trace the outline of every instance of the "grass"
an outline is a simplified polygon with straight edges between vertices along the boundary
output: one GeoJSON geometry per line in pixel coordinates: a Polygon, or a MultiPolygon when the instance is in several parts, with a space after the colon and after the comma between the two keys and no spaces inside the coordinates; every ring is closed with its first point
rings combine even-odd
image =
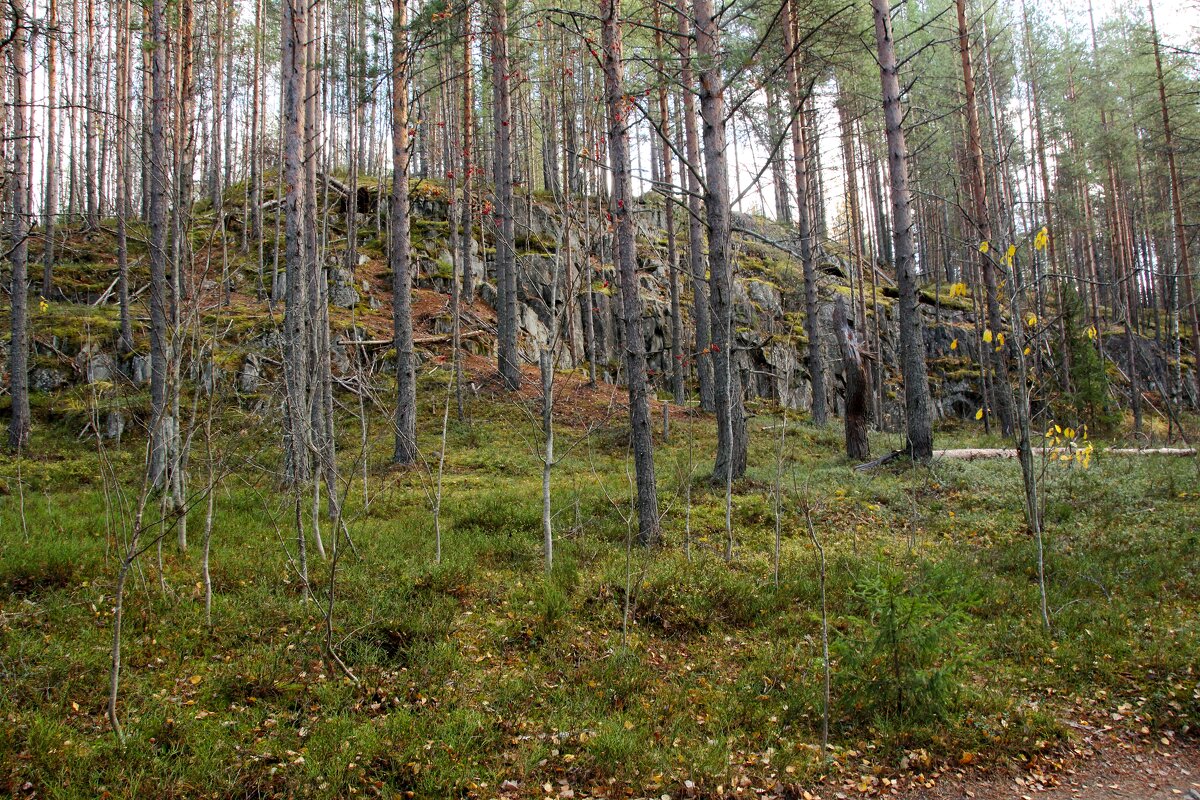
{"type": "MultiPolygon", "coordinates": [[[[1134,724],[1188,735],[1200,721],[1200,690],[1194,653],[1200,652],[1200,542],[1194,461],[1097,457],[1088,471],[1051,465],[1047,485],[1047,567],[1055,632],[1047,638],[1038,623],[1034,547],[1020,520],[1018,473],[1013,462],[969,462],[855,474],[839,453],[840,431],[793,423],[788,454],[781,581],[772,582],[774,444],[756,417],[749,476],[734,492],[736,558],[725,563],[722,495],[702,478],[714,440],[711,419],[676,417],[672,441],[657,450],[666,542],[659,550],[626,552],[627,462],[622,436],[601,436],[574,451],[554,472],[557,545],[555,572],[544,578],[540,545],[540,475],[512,404],[484,397],[470,407],[471,422],[450,424],[443,510],[444,561],[435,565],[426,476],[387,468],[390,436],[382,427],[371,431],[369,506],[357,482],[346,494],[350,529],[361,557],[346,556],[339,572],[335,641],[361,683],[350,683],[321,660],[322,619],[290,568],[289,500],[266,470],[277,457],[261,435],[278,421],[233,408],[220,412],[218,449],[239,466],[218,487],[212,558],[215,592],[212,628],[205,624],[199,574],[200,505],[189,522],[194,544],[185,554],[165,544],[163,595],[153,549],[143,558],[128,593],[120,709],[130,739],[120,747],[104,719],[115,571],[145,444],[134,435],[108,453],[118,482],[100,480],[95,446],[65,431],[39,430],[35,452],[22,459],[0,457],[0,773],[15,794],[25,786],[52,797],[135,796],[493,796],[504,780],[518,783],[517,793],[542,797],[544,784],[592,795],[677,793],[686,779],[708,793],[744,779],[763,787],[873,769],[896,770],[913,759],[1016,758],[1055,750],[1072,732],[1061,720],[1120,714],[1134,724]],[[815,556],[798,510],[806,496],[828,558],[827,594],[833,650],[832,764],[820,757],[821,683],[820,610],[815,556]],[[691,506],[692,559],[685,558],[682,492],[689,441],[697,454],[691,506]],[[628,636],[621,641],[626,585],[631,586],[628,636]]],[[[344,421],[344,476],[357,475],[356,424],[344,421]]],[[[315,591],[325,592],[326,565],[313,562],[315,591]]],[[[437,396],[430,384],[422,419],[432,419],[437,396]]],[[[953,435],[955,445],[981,442],[968,428],[953,435]]],[[[422,446],[437,451],[430,424],[422,446]]]]}

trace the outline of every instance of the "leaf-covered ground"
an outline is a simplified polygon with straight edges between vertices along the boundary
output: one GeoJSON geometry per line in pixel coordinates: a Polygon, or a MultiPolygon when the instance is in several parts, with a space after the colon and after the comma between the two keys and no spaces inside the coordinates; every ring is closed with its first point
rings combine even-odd
{"type": "MultiPolygon", "coordinates": [[[[370,429],[365,460],[350,398],[340,429],[347,520],[356,549],[340,558],[334,623],[336,648],[360,682],[352,683],[322,659],[323,609],[305,599],[293,562],[292,499],[277,483],[279,417],[269,409],[218,408],[211,450],[218,476],[211,556],[214,590],[212,625],[206,624],[199,566],[205,504],[199,497],[189,519],[190,546],[181,554],[169,529],[162,547],[163,580],[153,546],[140,560],[127,592],[120,708],[128,739],[119,746],[105,718],[115,576],[136,503],[145,441],[135,435],[103,450],[65,426],[40,428],[30,455],[0,460],[0,783],[16,796],[414,797],[849,796],[923,787],[970,767],[1013,763],[1029,773],[1055,770],[1090,730],[1113,729],[1150,743],[1186,741],[1200,722],[1200,483],[1195,459],[1106,456],[1099,447],[1090,466],[1046,464],[1046,565],[1053,633],[1040,626],[1035,544],[1023,529],[1018,469],[1013,461],[949,462],[857,473],[840,453],[841,430],[788,421],[782,472],[776,465],[782,421],[764,410],[752,420],[751,470],[733,494],[734,558],[725,562],[724,493],[707,485],[714,426],[706,415],[673,416],[670,440],[656,449],[666,542],[650,552],[627,547],[630,467],[620,407],[610,417],[600,393],[559,432],[559,452],[571,451],[554,472],[555,570],[544,576],[535,409],[485,391],[468,397],[466,422],[449,421],[441,516],[443,562],[436,565],[430,472],[390,470],[391,436],[381,422],[370,429]],[[832,673],[828,752],[821,754],[823,678],[820,568],[802,511],[807,507],[824,554],[832,673]],[[780,575],[774,580],[775,485],[782,485],[780,575]]],[[[422,380],[422,448],[436,468],[445,382],[436,372],[422,380]]],[[[939,447],[991,444],[967,428],[940,432],[939,447]]],[[[192,454],[193,491],[202,492],[209,451],[198,438],[192,454]]],[[[311,557],[315,596],[327,597],[328,564],[311,557]]],[[[881,435],[872,444],[880,453],[899,442],[881,435]]]]}

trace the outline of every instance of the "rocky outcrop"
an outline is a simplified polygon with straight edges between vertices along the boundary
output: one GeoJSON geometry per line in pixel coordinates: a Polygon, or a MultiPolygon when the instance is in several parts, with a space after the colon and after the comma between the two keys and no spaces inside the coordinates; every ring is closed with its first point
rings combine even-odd
{"type": "MultiPolygon", "coordinates": [[[[516,206],[519,343],[522,357],[535,364],[540,351],[551,347],[559,369],[577,368],[586,365],[584,309],[591,311],[597,376],[620,383],[624,329],[607,222],[594,204],[588,214],[576,213],[565,228],[556,207],[518,195],[516,206]]],[[[789,231],[762,220],[736,219],[733,321],[736,364],[748,396],[806,411],[813,403],[800,266],[789,231]]],[[[971,417],[981,405],[978,323],[968,304],[943,294],[944,289],[923,292],[921,306],[935,415],[942,417],[971,417]]],[[[205,392],[227,390],[249,400],[277,385],[284,342],[276,324],[256,309],[246,313],[246,327],[219,346],[217,356],[206,350],[186,372],[205,392]]],[[[670,280],[661,203],[649,202],[638,217],[638,277],[644,306],[643,334],[650,380],[665,393],[673,367],[670,280]]],[[[148,384],[150,367],[147,354],[122,355],[89,342],[72,347],[55,335],[47,344],[35,344],[30,378],[34,391],[53,391],[77,382],[148,384]]],[[[446,201],[427,196],[413,203],[412,238],[417,288],[447,294],[457,265],[449,249],[446,201]]],[[[867,318],[856,322],[871,368],[881,369],[884,419],[900,420],[903,388],[891,365],[899,363],[895,289],[881,285],[877,302],[867,302],[867,318]]],[[[818,336],[827,376],[827,407],[842,413],[842,389],[833,319],[835,300],[851,295],[848,264],[819,249],[818,336]]],[[[360,309],[360,319],[389,305],[388,286],[345,269],[345,252],[334,249],[327,254],[331,306],[360,309]]],[[[356,342],[371,342],[373,364],[385,373],[392,362],[380,340],[363,327],[335,330],[330,341],[335,374],[354,370],[356,342]]],[[[470,239],[470,262],[478,300],[494,306],[497,297],[491,265],[495,233],[486,225],[470,239]]],[[[1171,383],[1173,367],[1154,342],[1139,338],[1136,347],[1142,384],[1154,392],[1171,383]]],[[[680,346],[691,380],[696,359],[690,276],[680,274],[684,340],[680,346]]],[[[463,343],[472,353],[494,355],[494,331],[486,319],[471,319],[472,335],[463,343]]],[[[443,348],[451,319],[441,310],[427,322],[428,348],[443,348]]],[[[1105,339],[1105,352],[1111,362],[1127,372],[1125,343],[1119,336],[1105,339]]],[[[110,425],[112,435],[119,436],[124,420],[110,425]]],[[[367,268],[372,261],[361,254],[358,267],[367,268]]]]}
{"type": "MultiPolygon", "coordinates": [[[[531,208],[518,197],[517,232],[520,346],[523,357],[534,363],[539,351],[553,345],[559,368],[575,368],[585,365],[583,304],[591,307],[599,376],[620,382],[623,323],[616,295],[616,275],[611,260],[611,240],[596,213],[585,228],[582,219],[574,219],[566,233],[555,210],[535,202],[531,208]],[[562,329],[555,343],[551,334],[556,325],[562,329]]],[[[789,252],[786,230],[768,230],[781,241],[778,248],[750,238],[739,239],[733,326],[737,349],[735,361],[749,395],[803,410],[812,407],[811,379],[807,367],[800,264],[789,252]]],[[[670,314],[670,274],[659,210],[652,209],[639,221],[638,268],[644,307],[643,331],[650,379],[665,392],[672,369],[672,328],[670,314]]],[[[927,310],[927,343],[930,358],[951,366],[962,363],[935,391],[936,411],[941,415],[966,415],[979,407],[977,376],[970,378],[968,363],[978,354],[963,334],[974,323],[964,312],[930,306],[927,310]]],[[[827,402],[831,408],[841,409],[841,389],[832,317],[836,296],[847,293],[845,264],[826,255],[820,274],[818,325],[822,361],[830,371],[827,402]]],[[[414,239],[414,252],[419,260],[417,286],[447,292],[451,259],[445,240],[426,234],[414,239]]],[[[867,315],[878,313],[879,352],[873,361],[887,365],[896,363],[897,322],[892,298],[883,297],[867,315]]],[[[680,344],[690,369],[695,360],[690,278],[681,275],[685,341],[680,344]]],[[[473,268],[481,300],[495,303],[495,289],[478,240],[473,241],[473,268]]],[[[884,382],[893,414],[900,413],[897,377],[888,372],[884,382]]],[[[444,219],[445,207],[426,201],[419,210],[433,219],[444,219]]],[[[484,253],[491,252],[491,233],[484,236],[484,253]]],[[[416,226],[421,231],[437,230],[432,225],[416,226]]],[[[764,223],[743,221],[762,229],[764,223]]],[[[873,318],[867,321],[873,332],[876,324],[873,318]]]]}

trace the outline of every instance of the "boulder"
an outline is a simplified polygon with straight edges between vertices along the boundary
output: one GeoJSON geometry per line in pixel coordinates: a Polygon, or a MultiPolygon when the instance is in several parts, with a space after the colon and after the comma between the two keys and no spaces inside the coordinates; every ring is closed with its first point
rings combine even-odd
{"type": "Polygon", "coordinates": [[[40,366],[33,369],[30,374],[30,388],[35,391],[48,392],[60,388],[68,383],[70,376],[63,370],[57,368],[40,366]]]}
{"type": "Polygon", "coordinates": [[[331,304],[337,306],[345,308],[352,308],[358,304],[360,296],[354,285],[354,276],[349,271],[342,268],[332,268],[331,273],[329,295],[331,304]]]}
{"type": "Polygon", "coordinates": [[[256,354],[250,353],[245,358],[237,377],[237,387],[240,394],[251,394],[258,391],[261,377],[260,359],[256,354]]]}

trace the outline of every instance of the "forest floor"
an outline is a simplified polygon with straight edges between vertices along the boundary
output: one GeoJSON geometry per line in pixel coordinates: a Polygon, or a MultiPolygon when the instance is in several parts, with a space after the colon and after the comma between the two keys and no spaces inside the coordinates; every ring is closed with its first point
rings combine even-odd
{"type": "MultiPolygon", "coordinates": [[[[555,569],[546,576],[541,544],[540,394],[534,367],[517,393],[503,392],[488,358],[466,357],[465,419],[449,414],[439,514],[433,513],[450,370],[436,351],[419,371],[420,469],[393,468],[388,378],[364,402],[370,422],[360,428],[357,397],[340,394],[339,448],[346,520],[356,548],[338,560],[333,644],[359,681],[351,682],[322,657],[330,570],[309,539],[311,602],[296,568],[295,497],[280,488],[278,396],[218,396],[209,441],[195,428],[186,551],[151,502],[142,553],[126,594],[119,712],[128,738],[119,744],[105,715],[116,573],[136,514],[145,449],[146,392],[116,381],[34,395],[35,439],[22,458],[0,453],[0,791],[16,797],[707,797],[1082,797],[1177,797],[1194,787],[1200,709],[1200,460],[1107,455],[1105,445],[1129,443],[1123,431],[1098,440],[1092,460],[1042,463],[1049,634],[1041,623],[1036,541],[1025,530],[1016,462],[940,460],[919,469],[898,463],[861,473],[842,454],[842,432],[753,403],[749,473],[732,491],[732,559],[726,562],[725,493],[708,482],[715,436],[712,416],[673,406],[669,442],[656,430],[656,461],[665,540],[650,551],[629,545],[631,472],[624,392],[574,371],[558,374],[555,409],[560,460],[552,474],[555,569]],[[205,619],[201,565],[209,464],[213,467],[212,619],[205,619]],[[120,443],[94,439],[93,414],[118,407],[132,423],[120,443]],[[828,620],[831,674],[828,749],[823,753],[823,611],[828,620]]],[[[208,286],[201,322],[228,334],[217,361],[239,364],[245,343],[276,328],[279,319],[244,290],[254,272],[238,261],[245,279],[228,308],[208,286]]],[[[116,337],[113,308],[54,301],[32,312],[39,342],[79,347],[116,337]]],[[[108,239],[74,237],[60,276],[84,297],[109,285],[108,239]]],[[[419,290],[414,303],[418,338],[443,336],[446,296],[419,290]]],[[[1003,447],[977,423],[949,423],[936,431],[938,448],[1003,447]]],[[[389,339],[386,302],[379,310],[336,311],[334,325],[389,339]]],[[[899,447],[896,434],[871,434],[877,455],[899,447]]],[[[383,262],[374,257],[366,271],[382,298],[383,262]]],[[[482,304],[472,311],[483,328],[491,314],[482,304]]]]}
{"type": "MultiPolygon", "coordinates": [[[[1047,579],[1052,632],[1041,629],[1035,542],[1023,530],[1018,469],[1013,461],[937,462],[924,469],[896,464],[861,474],[841,454],[841,432],[755,406],[749,474],[733,495],[734,558],[725,562],[724,495],[706,480],[714,436],[712,417],[692,411],[673,415],[670,442],[655,439],[665,542],[650,551],[628,546],[630,470],[621,392],[561,375],[560,462],[553,472],[555,567],[543,571],[536,391],[508,395],[487,384],[484,364],[471,364],[465,421],[449,418],[441,508],[442,562],[436,564],[433,504],[447,373],[428,364],[421,381],[421,447],[430,469],[395,470],[385,408],[373,409],[364,451],[352,401],[339,425],[346,512],[356,549],[339,560],[333,641],[359,682],[348,681],[321,657],[329,564],[310,551],[310,580],[320,604],[305,601],[291,521],[293,498],[278,488],[277,420],[269,403],[227,401],[214,411],[212,451],[198,438],[192,453],[193,483],[214,466],[213,615],[205,621],[200,566],[206,504],[203,485],[194,485],[187,551],[178,552],[173,527],[154,524],[127,593],[120,709],[128,740],[119,746],[105,717],[115,574],[136,506],[144,441],[136,432],[101,449],[66,415],[40,425],[30,454],[0,458],[0,785],[20,797],[347,797],[724,797],[1006,796],[1097,797],[1095,783],[1188,790],[1183,772],[1154,777],[1171,762],[1192,771],[1200,712],[1200,507],[1195,458],[1106,456],[1101,441],[1091,463],[1045,463],[1047,579]],[[832,676],[828,758],[822,758],[821,561],[808,533],[805,508],[824,551],[832,676]],[[779,578],[775,579],[775,487],[781,489],[779,578]]],[[[995,446],[999,442],[964,424],[938,431],[938,446],[995,446]]],[[[876,453],[899,445],[893,435],[873,435],[876,453]]]]}

